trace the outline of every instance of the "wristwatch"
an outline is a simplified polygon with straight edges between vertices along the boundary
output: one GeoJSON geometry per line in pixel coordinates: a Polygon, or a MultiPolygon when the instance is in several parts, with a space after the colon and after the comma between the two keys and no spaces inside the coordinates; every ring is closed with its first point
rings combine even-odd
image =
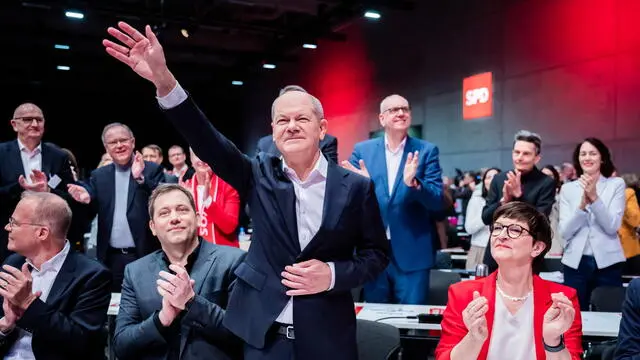
{"type": "Polygon", "coordinates": [[[565,349],[565,344],[563,335],[561,335],[560,338],[560,342],[558,345],[554,346],[550,346],[545,343],[543,339],[543,343],[545,351],[551,352],[554,353],[559,352],[565,349]]]}

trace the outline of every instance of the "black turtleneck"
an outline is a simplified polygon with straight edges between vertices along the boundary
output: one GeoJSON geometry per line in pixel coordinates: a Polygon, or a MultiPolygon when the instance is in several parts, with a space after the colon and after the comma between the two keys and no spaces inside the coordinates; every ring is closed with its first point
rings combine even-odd
{"type": "MultiPolygon", "coordinates": [[[[512,199],[512,201],[522,201],[534,206],[548,217],[551,211],[555,198],[556,190],[554,180],[543,173],[535,166],[530,172],[521,175],[522,193],[522,197],[512,199]]],[[[482,211],[482,221],[489,226],[492,222],[494,213],[500,205],[500,200],[503,195],[502,189],[507,178],[507,172],[502,172],[494,177],[491,183],[486,204],[482,211]]]]}

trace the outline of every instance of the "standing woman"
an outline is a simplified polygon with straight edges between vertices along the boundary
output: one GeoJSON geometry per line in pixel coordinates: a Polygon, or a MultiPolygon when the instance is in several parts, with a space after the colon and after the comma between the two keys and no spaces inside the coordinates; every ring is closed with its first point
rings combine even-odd
{"type": "Polygon", "coordinates": [[[235,231],[239,223],[240,200],[238,192],[214,173],[209,165],[196,156],[192,149],[190,149],[190,158],[195,171],[193,177],[180,184],[192,193],[194,198],[198,217],[198,235],[206,240],[215,244],[239,247],[238,237],[235,231]]]}
{"type": "Polygon", "coordinates": [[[500,173],[501,169],[493,167],[484,172],[480,186],[477,185],[468,203],[465,218],[465,229],[467,233],[471,234],[471,246],[467,258],[466,269],[475,269],[476,265],[483,262],[485,250],[487,246],[490,237],[489,226],[484,224],[482,220],[482,210],[486,204],[486,200],[491,182],[496,174],[500,173]]]}
{"type": "Polygon", "coordinates": [[[562,185],[560,193],[560,207],[559,228],[566,245],[562,260],[564,267],[564,284],[577,289],[581,310],[588,310],[590,296],[593,289],[600,286],[622,286],[622,268],[625,258],[618,234],[625,208],[625,182],[620,178],[611,176],[614,170],[609,149],[598,138],[588,138],[576,146],[573,156],[574,164],[579,180],[562,185]]]}

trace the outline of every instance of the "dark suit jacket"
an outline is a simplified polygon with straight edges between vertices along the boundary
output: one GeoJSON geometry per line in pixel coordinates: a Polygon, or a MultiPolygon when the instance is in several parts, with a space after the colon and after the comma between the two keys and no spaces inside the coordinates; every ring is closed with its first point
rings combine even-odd
{"type": "Polygon", "coordinates": [[[336,360],[357,358],[355,314],[351,289],[362,285],[378,276],[387,267],[389,249],[372,182],[329,161],[322,223],[320,229],[302,252],[299,244],[295,206],[295,194],[293,185],[283,172],[281,158],[263,152],[252,158],[242,154],[235,145],[218,132],[190,98],[179,105],[166,111],[168,117],[201,159],[210,164],[216,174],[238,191],[251,207],[254,229],[251,246],[246,259],[235,271],[238,279],[229,300],[224,325],[254,348],[264,348],[265,335],[289,300],[286,287],[281,283],[281,274],[285,266],[312,259],[335,263],[335,287],[330,291],[308,296],[293,297],[296,358],[308,360],[336,360]]]}
{"type": "MultiPolygon", "coordinates": [[[[40,360],[93,359],[104,359],[104,348],[106,344],[106,336],[103,330],[107,317],[107,312],[110,300],[111,274],[104,266],[84,255],[70,250],[52,286],[46,302],[36,299],[17,322],[16,327],[32,333],[32,347],[35,358],[40,360]]],[[[18,338],[19,333],[16,329],[0,341],[0,356],[4,357],[18,338]]],[[[25,261],[25,257],[14,253],[4,262],[20,270],[25,261]]],[[[0,308],[0,317],[5,314],[0,308]]]]}
{"type": "Polygon", "coordinates": [[[626,297],[622,309],[622,316],[619,329],[617,347],[615,353],[615,360],[640,360],[640,279],[635,279],[630,282],[626,292],[626,297]]]}
{"type": "MultiPolygon", "coordinates": [[[[331,160],[336,163],[338,162],[338,142],[337,138],[331,135],[326,134],[323,140],[320,141],[320,148],[322,152],[328,160],[331,160]]],[[[259,139],[257,147],[256,153],[263,152],[279,157],[281,154],[277,148],[273,140],[272,135],[267,135],[259,139]]]]}
{"type": "MultiPolygon", "coordinates": [[[[164,181],[164,174],[161,167],[154,163],[145,161],[145,169],[143,170],[144,182],[139,185],[131,175],[129,183],[128,196],[127,218],[137,251],[137,256],[141,257],[154,251],[159,248],[159,243],[151,233],[148,224],[149,220],[148,211],[148,200],[152,191],[156,188],[158,184],[164,181]]],[[[105,263],[112,229],[115,201],[115,164],[110,164],[93,171],[89,180],[82,184],[88,191],[91,197],[92,208],[98,213],[97,259],[105,263]]]]}
{"type": "MultiPolygon", "coordinates": [[[[17,140],[0,143],[0,221],[5,222],[11,215],[20,199],[21,195],[24,190],[18,183],[18,179],[20,175],[25,175],[19,148],[17,140]]],[[[51,191],[57,194],[68,200],[67,184],[74,182],[67,154],[53,144],[42,142],[42,170],[50,180],[55,174],[61,179],[61,183],[51,191]]],[[[0,232],[0,262],[4,260],[7,255],[7,233],[2,225],[0,232]]]]}
{"type": "MultiPolygon", "coordinates": [[[[242,261],[246,253],[240,249],[212,244],[200,239],[201,243],[198,256],[190,274],[191,279],[195,280],[195,299],[188,305],[181,322],[180,359],[236,359],[241,350],[241,342],[236,338],[222,325],[229,294],[235,279],[234,271],[242,261]]],[[[167,343],[154,322],[153,318],[156,311],[160,311],[162,307],[162,297],[158,294],[156,281],[161,270],[170,272],[162,258],[163,254],[161,249],[130,264],[126,267],[114,339],[114,346],[117,357],[122,360],[131,359],[165,359],[167,355],[167,343]]]]}

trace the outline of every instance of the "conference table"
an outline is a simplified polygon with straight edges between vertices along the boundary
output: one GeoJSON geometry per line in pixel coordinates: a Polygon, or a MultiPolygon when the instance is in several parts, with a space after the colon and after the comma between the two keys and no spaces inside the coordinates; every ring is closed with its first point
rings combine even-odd
{"type": "MultiPolygon", "coordinates": [[[[416,316],[422,313],[440,313],[444,310],[445,306],[413,305],[385,304],[369,303],[355,303],[355,310],[357,313],[357,319],[361,319],[374,321],[378,321],[390,324],[400,329],[411,330],[441,330],[440,324],[419,323],[417,319],[408,319],[407,316],[416,316]]],[[[582,311],[583,333],[584,336],[600,337],[617,337],[621,317],[621,313],[596,312],[582,311]]],[[[120,293],[112,293],[110,303],[107,314],[112,318],[118,314],[120,299],[120,293]]]]}
{"type": "MultiPolygon", "coordinates": [[[[366,303],[356,303],[357,318],[366,320],[383,322],[394,326],[400,329],[411,330],[441,330],[441,324],[419,323],[417,319],[410,319],[406,317],[414,317],[419,314],[440,313],[444,310],[445,306],[413,305],[385,304],[366,303]]],[[[617,337],[621,318],[621,313],[581,311],[583,335],[591,337],[617,337]]]]}

